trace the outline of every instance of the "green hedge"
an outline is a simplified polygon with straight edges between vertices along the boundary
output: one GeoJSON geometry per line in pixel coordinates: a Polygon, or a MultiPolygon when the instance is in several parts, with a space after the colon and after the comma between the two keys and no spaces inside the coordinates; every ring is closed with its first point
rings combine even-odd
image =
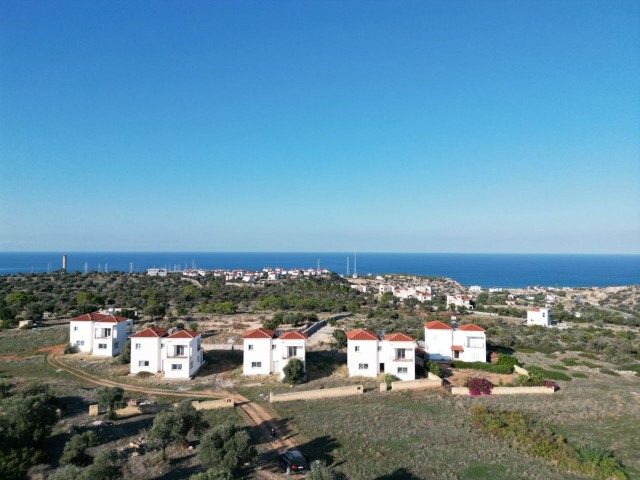
{"type": "Polygon", "coordinates": [[[513,373],[513,366],[507,365],[498,365],[485,362],[472,362],[452,361],[452,366],[457,369],[469,369],[480,370],[500,374],[509,374],[513,373]]]}
{"type": "Polygon", "coordinates": [[[537,366],[528,366],[527,369],[531,375],[542,375],[543,378],[553,380],[567,381],[571,381],[571,377],[564,373],[563,372],[547,370],[537,366]]]}

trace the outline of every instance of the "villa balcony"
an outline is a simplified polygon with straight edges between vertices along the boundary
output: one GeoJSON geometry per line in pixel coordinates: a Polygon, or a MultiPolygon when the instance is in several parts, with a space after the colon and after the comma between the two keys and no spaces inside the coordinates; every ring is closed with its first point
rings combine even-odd
{"type": "Polygon", "coordinates": [[[392,356],[391,358],[390,356],[390,361],[395,362],[413,362],[416,360],[412,357],[398,357],[392,356]]]}

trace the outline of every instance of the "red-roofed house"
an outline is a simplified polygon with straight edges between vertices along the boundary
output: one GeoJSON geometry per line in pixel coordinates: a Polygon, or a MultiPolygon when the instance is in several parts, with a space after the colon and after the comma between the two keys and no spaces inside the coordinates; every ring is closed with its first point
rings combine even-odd
{"type": "Polygon", "coordinates": [[[443,361],[459,360],[468,362],[479,361],[486,362],[486,332],[480,327],[473,324],[466,324],[454,328],[442,322],[436,321],[425,323],[425,349],[427,352],[430,360],[443,361]]]}
{"type": "Polygon", "coordinates": [[[124,347],[128,337],[133,332],[133,320],[122,317],[118,317],[99,313],[89,313],[70,319],[70,343],[80,352],[88,353],[99,356],[114,356],[119,354],[124,347]]]}
{"type": "Polygon", "coordinates": [[[454,305],[456,307],[462,307],[468,309],[472,309],[473,307],[471,303],[472,297],[464,295],[457,295],[453,296],[447,295],[447,298],[446,302],[447,308],[451,308],[451,305],[454,305]]]}
{"type": "Polygon", "coordinates": [[[131,357],[130,372],[134,374],[141,372],[158,373],[163,371],[165,378],[189,379],[200,369],[204,362],[200,333],[183,330],[168,330],[155,327],[151,327],[132,335],[131,357]]]}
{"type": "Polygon", "coordinates": [[[285,377],[284,368],[293,357],[301,360],[306,370],[306,342],[308,334],[297,331],[282,332],[278,335],[272,330],[260,328],[245,331],[243,335],[243,375],[268,375],[278,372],[281,379],[285,377]]]}
{"type": "Polygon", "coordinates": [[[375,333],[368,330],[358,329],[347,332],[347,348],[348,356],[347,361],[350,376],[374,377],[383,372],[392,374],[403,380],[415,380],[415,341],[409,336],[398,333],[385,335],[381,341],[375,333]]]}

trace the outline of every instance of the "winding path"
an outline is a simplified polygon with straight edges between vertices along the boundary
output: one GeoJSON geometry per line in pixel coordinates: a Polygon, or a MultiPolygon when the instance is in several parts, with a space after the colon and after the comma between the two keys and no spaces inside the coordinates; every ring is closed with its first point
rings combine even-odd
{"type": "MultiPolygon", "coordinates": [[[[232,395],[236,404],[256,426],[260,427],[260,435],[263,440],[263,453],[273,454],[279,449],[295,448],[298,443],[290,436],[278,438],[275,442],[269,443],[270,435],[270,429],[277,424],[282,426],[282,419],[269,412],[263,407],[241,395],[223,390],[218,392],[208,391],[180,392],[130,385],[100,378],[73,367],[60,360],[55,353],[50,351],[45,354],[46,362],[54,368],[61,369],[78,378],[97,385],[109,387],[119,387],[126,391],[144,393],[154,395],[196,398],[227,398],[232,395]]],[[[266,461],[255,466],[254,472],[262,478],[268,479],[281,478],[281,476],[270,471],[260,469],[270,463],[266,461]]],[[[292,431],[289,424],[287,430],[292,431]]]]}

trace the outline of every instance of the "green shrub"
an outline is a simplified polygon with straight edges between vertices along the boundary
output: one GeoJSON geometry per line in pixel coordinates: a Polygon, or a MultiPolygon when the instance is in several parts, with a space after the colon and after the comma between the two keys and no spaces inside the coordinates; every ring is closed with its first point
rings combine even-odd
{"type": "Polygon", "coordinates": [[[551,365],[548,367],[557,370],[561,370],[565,371],[569,369],[568,368],[562,365],[551,365]]]}
{"type": "Polygon", "coordinates": [[[616,371],[608,369],[609,368],[600,368],[600,373],[601,373],[613,376],[619,376],[619,372],[618,374],[616,371]]]}
{"type": "Polygon", "coordinates": [[[602,367],[601,365],[586,361],[582,361],[581,364],[584,366],[595,369],[598,369],[602,367]]]}
{"type": "Polygon", "coordinates": [[[429,360],[425,362],[425,370],[434,375],[440,377],[441,373],[440,368],[439,368],[437,363],[429,360]]]}
{"type": "Polygon", "coordinates": [[[509,374],[513,373],[513,366],[492,364],[485,362],[472,362],[452,361],[452,367],[459,369],[472,369],[485,371],[498,374],[509,374]]]}
{"type": "Polygon", "coordinates": [[[517,365],[519,365],[519,363],[515,356],[510,355],[501,353],[499,353],[498,356],[498,360],[497,365],[500,366],[507,366],[511,367],[511,371],[513,371],[513,367],[517,365]]]}
{"type": "Polygon", "coordinates": [[[564,358],[566,359],[561,359],[561,361],[564,365],[569,366],[576,366],[580,363],[575,359],[571,358],[564,358]]]}
{"type": "Polygon", "coordinates": [[[563,437],[558,435],[547,426],[534,422],[521,412],[490,409],[480,406],[473,406],[471,412],[474,422],[477,426],[497,437],[501,438],[525,452],[535,457],[539,457],[566,470],[573,471],[579,471],[591,477],[606,479],[612,478],[619,479],[627,478],[621,467],[620,463],[608,452],[598,447],[588,446],[575,446],[571,444],[563,437]]]}
{"type": "Polygon", "coordinates": [[[44,455],[41,451],[33,448],[24,447],[20,448],[0,449],[0,477],[4,480],[22,480],[25,478],[28,468],[42,461],[44,455]]]}
{"type": "Polygon", "coordinates": [[[566,374],[561,372],[546,370],[540,367],[536,366],[528,366],[527,368],[530,374],[530,375],[539,376],[546,379],[555,380],[565,381],[569,381],[572,379],[566,374]]]}
{"type": "Polygon", "coordinates": [[[577,371],[579,372],[573,372],[572,375],[575,378],[588,378],[588,375],[582,372],[581,372],[577,371]]]}
{"type": "Polygon", "coordinates": [[[69,343],[70,344],[65,345],[65,347],[63,353],[66,354],[72,354],[77,352],[77,348],[76,346],[69,343]]]}
{"type": "Polygon", "coordinates": [[[305,374],[304,369],[304,365],[301,360],[292,357],[283,369],[284,375],[283,382],[291,384],[296,384],[301,383],[304,379],[305,374]]]}
{"type": "Polygon", "coordinates": [[[91,457],[85,454],[86,448],[96,445],[97,441],[96,434],[92,431],[88,431],[81,434],[75,434],[66,442],[63,453],[60,459],[60,464],[63,465],[73,464],[81,466],[88,465],[91,463],[91,457]]]}

